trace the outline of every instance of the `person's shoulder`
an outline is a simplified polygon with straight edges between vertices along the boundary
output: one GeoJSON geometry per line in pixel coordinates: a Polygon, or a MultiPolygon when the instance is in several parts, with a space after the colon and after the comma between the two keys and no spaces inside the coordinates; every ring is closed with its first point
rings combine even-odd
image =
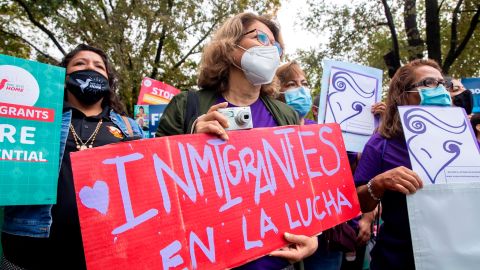
{"type": "Polygon", "coordinates": [[[304,120],[304,124],[307,125],[318,124],[316,121],[306,118],[304,120]]]}
{"type": "Polygon", "coordinates": [[[217,97],[217,91],[210,89],[202,89],[198,90],[189,90],[194,92],[198,95],[200,100],[208,99],[212,99],[217,97]]]}
{"type": "Polygon", "coordinates": [[[195,92],[196,96],[198,93],[198,91],[192,90],[184,90],[174,96],[170,101],[168,105],[169,109],[173,108],[172,107],[176,109],[183,109],[184,105],[185,107],[188,99],[189,93],[190,92],[195,92]]]}
{"type": "Polygon", "coordinates": [[[268,97],[269,99],[278,109],[288,120],[288,124],[300,124],[300,120],[298,115],[296,111],[291,107],[285,103],[276,99],[272,97],[268,97]]]}
{"type": "Polygon", "coordinates": [[[296,113],[294,109],[285,103],[274,98],[270,96],[265,96],[266,100],[267,99],[280,109],[282,112],[291,114],[295,115],[296,113]]]}
{"type": "Polygon", "coordinates": [[[186,91],[182,91],[174,96],[172,99],[173,100],[179,100],[186,99],[187,96],[189,91],[191,90],[184,90],[186,91]]]}
{"type": "Polygon", "coordinates": [[[216,91],[208,89],[203,89],[197,90],[191,89],[189,90],[185,90],[175,96],[177,100],[186,100],[190,93],[191,93],[198,97],[200,101],[207,99],[211,99],[215,97],[217,93],[216,91]]]}
{"type": "Polygon", "coordinates": [[[118,112],[111,108],[109,108],[109,115],[110,119],[112,119],[114,118],[119,121],[123,121],[123,119],[126,119],[130,121],[131,122],[136,124],[136,122],[133,118],[129,116],[124,113],[122,113],[118,112]]]}
{"type": "Polygon", "coordinates": [[[379,132],[375,132],[370,138],[366,144],[365,147],[365,149],[369,148],[381,151],[381,147],[383,147],[383,145],[388,139],[382,136],[379,132]]]}

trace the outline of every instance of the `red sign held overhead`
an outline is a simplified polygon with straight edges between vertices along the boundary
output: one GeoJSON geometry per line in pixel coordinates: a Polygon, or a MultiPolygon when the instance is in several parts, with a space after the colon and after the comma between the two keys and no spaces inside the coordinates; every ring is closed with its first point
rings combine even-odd
{"type": "Polygon", "coordinates": [[[313,236],[326,229],[350,219],[359,213],[359,205],[340,130],[337,124],[294,126],[235,131],[229,133],[230,141],[224,141],[206,134],[184,135],[121,143],[79,152],[72,153],[72,163],[85,253],[88,269],[144,269],[153,267],[163,269],[223,269],[238,266],[288,244],[283,239],[283,232],[313,236]]]}
{"type": "Polygon", "coordinates": [[[177,94],[181,92],[180,90],[172,86],[162,82],[146,77],[142,81],[140,92],[137,104],[140,105],[151,105],[164,104],[168,104],[173,97],[177,94]]]}

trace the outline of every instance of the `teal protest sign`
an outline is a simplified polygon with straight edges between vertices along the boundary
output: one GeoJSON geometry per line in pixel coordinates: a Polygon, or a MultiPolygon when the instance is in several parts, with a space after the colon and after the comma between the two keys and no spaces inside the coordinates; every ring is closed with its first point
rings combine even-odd
{"type": "Polygon", "coordinates": [[[65,73],[65,69],[49,65],[8,56],[0,55],[0,205],[52,204],[56,202],[56,195],[59,166],[60,136],[65,73]]]}

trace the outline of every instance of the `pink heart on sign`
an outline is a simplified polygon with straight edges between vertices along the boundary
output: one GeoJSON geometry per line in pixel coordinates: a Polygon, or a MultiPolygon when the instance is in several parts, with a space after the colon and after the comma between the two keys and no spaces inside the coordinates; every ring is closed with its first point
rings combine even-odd
{"type": "Polygon", "coordinates": [[[94,209],[101,213],[105,215],[107,213],[109,204],[109,190],[108,185],[103,181],[99,180],[95,182],[93,188],[85,186],[80,190],[79,195],[81,201],[84,206],[91,209],[94,209]]]}

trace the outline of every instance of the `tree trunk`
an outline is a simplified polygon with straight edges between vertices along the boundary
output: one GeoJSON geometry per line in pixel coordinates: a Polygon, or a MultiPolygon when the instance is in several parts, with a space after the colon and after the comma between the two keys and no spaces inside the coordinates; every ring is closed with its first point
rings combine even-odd
{"type": "Polygon", "coordinates": [[[441,46],[440,26],[439,17],[439,9],[437,0],[425,0],[426,24],[426,39],[427,43],[428,57],[436,61],[440,64],[442,63],[441,46]]]}
{"type": "Polygon", "coordinates": [[[393,77],[397,69],[400,68],[400,57],[398,39],[392,14],[389,6],[386,0],[381,0],[384,7],[385,14],[389,28],[391,33],[392,41],[392,50],[384,56],[384,59],[389,71],[389,77],[393,77]]]}
{"type": "Polygon", "coordinates": [[[409,60],[419,59],[423,58],[424,42],[422,38],[418,29],[417,20],[416,0],[405,0],[404,7],[404,21],[408,44],[407,48],[409,60]]]}
{"type": "MultiPolygon", "coordinates": [[[[161,35],[160,36],[156,52],[155,59],[153,65],[153,69],[149,77],[156,80],[159,72],[158,68],[160,64],[160,61],[167,33],[167,28],[168,30],[169,25],[167,22],[163,22],[161,35]]],[[[167,11],[164,16],[168,16],[169,18],[172,16],[172,12],[173,6],[174,5],[173,0],[169,0],[168,2],[167,0],[167,11]]]]}

